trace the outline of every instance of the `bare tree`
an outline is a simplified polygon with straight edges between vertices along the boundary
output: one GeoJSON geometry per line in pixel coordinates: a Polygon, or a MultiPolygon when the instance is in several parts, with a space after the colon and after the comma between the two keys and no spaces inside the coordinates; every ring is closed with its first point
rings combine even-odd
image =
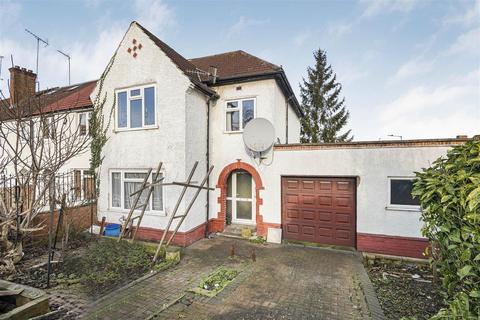
{"type": "Polygon", "coordinates": [[[71,99],[67,107],[62,99],[72,94],[69,88],[64,89],[47,90],[13,103],[16,99],[8,99],[0,92],[0,172],[7,180],[7,173],[12,180],[8,185],[3,180],[3,184],[11,187],[0,189],[0,268],[13,268],[15,262],[19,261],[23,255],[22,240],[25,236],[41,227],[34,223],[36,215],[49,209],[49,205],[57,206],[63,194],[69,190],[55,190],[56,179],[65,169],[65,165],[73,158],[87,151],[90,139],[84,128],[79,126],[77,113],[68,107],[77,105],[75,99],[71,99]],[[7,201],[7,193],[10,198],[14,195],[16,201],[7,201]]]}

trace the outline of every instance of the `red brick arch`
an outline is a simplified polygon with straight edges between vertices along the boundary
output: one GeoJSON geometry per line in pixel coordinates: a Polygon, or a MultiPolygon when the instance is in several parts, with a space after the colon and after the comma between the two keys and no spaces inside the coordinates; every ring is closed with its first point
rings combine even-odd
{"type": "Polygon", "coordinates": [[[227,165],[220,173],[216,187],[220,189],[220,196],[217,200],[220,205],[220,210],[217,214],[217,218],[211,219],[209,229],[212,232],[219,232],[223,231],[225,227],[226,211],[227,179],[232,172],[236,170],[243,170],[250,173],[255,183],[255,197],[256,201],[255,206],[257,235],[264,236],[266,235],[266,227],[263,221],[263,217],[260,213],[260,207],[263,203],[263,200],[260,196],[260,190],[264,189],[262,180],[256,169],[251,165],[237,160],[237,162],[227,165]]]}

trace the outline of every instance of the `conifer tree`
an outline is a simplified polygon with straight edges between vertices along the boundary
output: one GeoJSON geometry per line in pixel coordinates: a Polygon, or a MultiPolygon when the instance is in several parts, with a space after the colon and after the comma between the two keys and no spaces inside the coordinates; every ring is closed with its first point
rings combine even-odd
{"type": "Polygon", "coordinates": [[[345,103],[345,97],[340,97],[342,86],[336,80],[336,75],[327,61],[326,51],[320,49],[314,52],[315,66],[307,68],[307,77],[300,86],[300,91],[303,109],[305,114],[301,121],[301,143],[345,142],[352,141],[351,129],[341,133],[346,125],[349,118],[349,112],[346,108],[345,103]]]}

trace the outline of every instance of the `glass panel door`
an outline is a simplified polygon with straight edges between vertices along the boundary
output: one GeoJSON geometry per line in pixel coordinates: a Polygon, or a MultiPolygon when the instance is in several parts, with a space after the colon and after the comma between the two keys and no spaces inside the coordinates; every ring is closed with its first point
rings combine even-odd
{"type": "Polygon", "coordinates": [[[248,172],[242,171],[234,171],[228,179],[227,190],[227,215],[231,215],[233,223],[240,223],[255,224],[255,215],[253,214],[254,202],[254,196],[252,177],[248,172]]]}

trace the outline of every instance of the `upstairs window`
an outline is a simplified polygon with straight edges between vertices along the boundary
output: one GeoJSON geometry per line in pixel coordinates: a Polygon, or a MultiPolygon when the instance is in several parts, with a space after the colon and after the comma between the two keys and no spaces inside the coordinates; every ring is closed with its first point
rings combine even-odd
{"type": "Polygon", "coordinates": [[[41,123],[42,135],[44,139],[50,139],[54,140],[55,138],[55,124],[56,126],[55,119],[52,117],[46,117],[42,119],[41,118],[41,123]]]}
{"type": "Polygon", "coordinates": [[[155,86],[144,86],[136,88],[131,88],[117,91],[117,129],[131,129],[152,127],[156,125],[156,119],[155,112],[156,108],[155,103],[155,86]]]}
{"type": "Polygon", "coordinates": [[[226,107],[226,132],[238,132],[243,130],[247,123],[255,117],[255,107],[256,101],[252,98],[244,99],[228,101],[226,107]]]}
{"type": "Polygon", "coordinates": [[[420,206],[419,200],[412,197],[413,182],[413,178],[398,178],[389,178],[389,207],[397,208],[402,209],[412,209],[419,210],[420,206]]]}
{"type": "Polygon", "coordinates": [[[83,136],[89,134],[90,134],[89,126],[89,122],[92,114],[92,112],[82,112],[84,113],[79,113],[78,118],[79,116],[79,135],[83,136]]]}

